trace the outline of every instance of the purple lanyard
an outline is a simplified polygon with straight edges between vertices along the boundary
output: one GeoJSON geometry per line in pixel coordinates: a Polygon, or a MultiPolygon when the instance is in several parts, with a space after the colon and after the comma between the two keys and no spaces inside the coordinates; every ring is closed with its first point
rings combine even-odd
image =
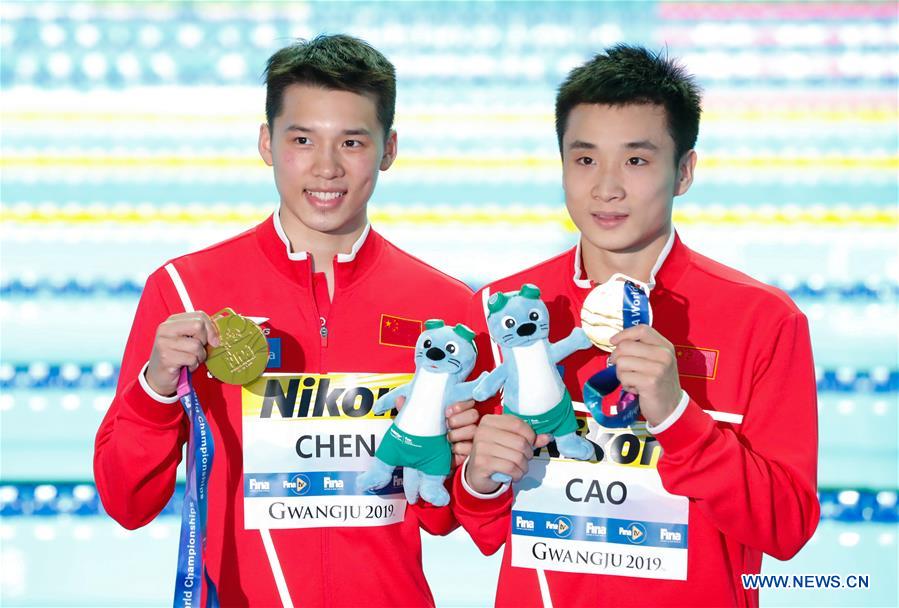
{"type": "Polygon", "coordinates": [[[187,368],[182,368],[177,393],[190,422],[190,430],[187,452],[187,477],[183,503],[175,594],[173,608],[200,608],[201,594],[205,579],[205,608],[215,608],[219,606],[217,590],[206,569],[204,561],[206,537],[208,482],[212,467],[214,452],[213,439],[197,395],[192,386],[187,368]]]}

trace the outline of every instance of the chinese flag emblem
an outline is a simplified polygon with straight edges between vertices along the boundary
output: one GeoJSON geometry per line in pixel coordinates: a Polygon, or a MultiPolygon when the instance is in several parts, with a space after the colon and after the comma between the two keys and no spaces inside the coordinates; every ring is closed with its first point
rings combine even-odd
{"type": "Polygon", "coordinates": [[[683,376],[713,379],[716,377],[719,350],[676,345],[675,350],[679,374],[683,376]]]}
{"type": "Polygon", "coordinates": [[[392,315],[382,314],[380,328],[380,343],[384,345],[401,347],[414,348],[417,340],[423,329],[423,325],[421,321],[397,317],[392,315]]]}

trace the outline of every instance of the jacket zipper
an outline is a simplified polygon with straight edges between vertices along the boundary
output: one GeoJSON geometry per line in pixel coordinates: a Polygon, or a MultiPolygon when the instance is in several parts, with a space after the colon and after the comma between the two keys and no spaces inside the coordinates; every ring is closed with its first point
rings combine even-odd
{"type": "Polygon", "coordinates": [[[312,302],[315,314],[319,321],[318,332],[320,336],[320,349],[319,372],[323,373],[323,367],[324,350],[328,345],[328,339],[329,331],[327,325],[327,320],[320,313],[319,307],[317,299],[312,266],[310,264],[309,269],[309,283],[312,302]]]}
{"type": "MultiPolygon", "coordinates": [[[[319,330],[320,340],[318,374],[326,373],[324,364],[325,350],[327,348],[329,331],[326,319],[321,315],[317,299],[312,264],[309,264],[309,283],[312,302],[315,314],[319,321],[319,330]]],[[[322,558],[321,563],[326,564],[330,563],[330,534],[328,528],[319,528],[322,558]]],[[[329,590],[331,584],[329,568],[324,567],[323,572],[322,601],[323,605],[331,605],[329,590]]],[[[333,299],[330,306],[333,310],[333,299]]]]}
{"type": "Polygon", "coordinates": [[[320,316],[319,318],[321,325],[319,333],[321,338],[321,348],[323,349],[327,347],[328,334],[327,321],[325,318],[320,316]]]}

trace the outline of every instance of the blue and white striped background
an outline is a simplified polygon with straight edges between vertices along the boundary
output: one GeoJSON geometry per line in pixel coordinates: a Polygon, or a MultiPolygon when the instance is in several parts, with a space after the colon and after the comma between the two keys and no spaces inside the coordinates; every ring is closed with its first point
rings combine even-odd
{"type": "MultiPolygon", "coordinates": [[[[553,91],[568,70],[608,44],[624,40],[665,48],[698,76],[706,91],[695,187],[675,205],[681,235],[692,247],[788,290],[810,318],[819,377],[822,525],[808,546],[790,563],[766,559],[765,572],[871,574],[872,588],[866,591],[764,591],[761,599],[768,605],[897,605],[897,440],[899,255],[897,251],[897,12],[893,2],[634,2],[382,3],[4,2],[0,6],[0,80],[2,84],[0,360],[0,601],[4,605],[158,605],[171,601],[178,523],[176,503],[146,529],[126,533],[102,514],[91,480],[92,437],[111,398],[121,352],[145,276],[165,259],[234,234],[269,214],[277,201],[270,173],[258,157],[255,142],[265,103],[259,76],[270,53],[295,38],[342,31],[364,37],[398,66],[400,159],[382,179],[371,208],[374,225],[397,243],[475,287],[567,248],[576,236],[564,213],[552,115],[553,91]]],[[[490,604],[499,561],[480,557],[463,533],[425,541],[425,568],[441,606],[490,604]]]]}

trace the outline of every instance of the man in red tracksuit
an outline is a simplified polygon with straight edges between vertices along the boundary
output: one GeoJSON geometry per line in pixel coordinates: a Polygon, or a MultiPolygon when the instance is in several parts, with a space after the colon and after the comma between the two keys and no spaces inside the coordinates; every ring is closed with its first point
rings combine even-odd
{"type": "MultiPolygon", "coordinates": [[[[595,348],[576,352],[559,363],[565,384],[575,401],[582,401],[582,386],[591,375],[614,363],[623,389],[638,395],[642,420],[624,429],[601,427],[581,412],[579,423],[597,453],[592,463],[547,457],[549,436],[537,435],[519,417],[489,414],[480,421],[471,454],[455,476],[455,514],[483,552],[490,554],[505,545],[496,598],[497,606],[755,606],[758,592],[742,588],[740,574],[760,572],[763,552],[782,560],[792,557],[814,533],[819,516],[816,488],[817,427],[815,379],[806,317],[784,293],[694,252],[682,242],[672,227],[672,201],[692,184],[700,110],[698,89],[675,63],[638,47],[620,46],[612,48],[572,71],[557,93],[556,116],[567,208],[581,235],[576,248],[488,286],[475,296],[469,323],[477,330],[481,354],[508,355],[489,343],[484,319],[490,294],[518,290],[525,282],[537,285],[550,311],[550,342],[566,337],[580,322],[582,304],[590,290],[620,273],[651,286],[652,326],[636,325],[613,336],[611,356],[595,348]],[[490,478],[497,471],[514,479],[513,492],[490,478]]],[[[618,397],[613,392],[601,404],[607,416],[618,397]]]]}
{"type": "MultiPolygon", "coordinates": [[[[422,570],[419,528],[445,535],[457,525],[449,507],[437,508],[421,502],[407,507],[400,487],[385,495],[354,495],[352,480],[374,455],[376,435],[385,431],[391,420],[370,413],[374,398],[408,379],[413,369],[413,349],[424,319],[441,318],[451,324],[463,320],[472,293],[467,287],[397,248],[370,227],[365,209],[380,171],[389,168],[397,152],[396,133],[391,129],[395,100],[395,70],[385,57],[359,39],[337,35],[297,43],[274,54],[267,65],[267,122],[260,128],[259,151],[273,173],[280,196],[280,209],[258,226],[212,247],[172,260],[149,276],[125,350],[116,396],[97,434],[94,464],[96,481],[106,512],[129,530],[151,522],[171,498],[189,425],[175,392],[180,369],[189,367],[216,446],[209,488],[207,567],[223,606],[422,606],[434,604],[422,570]],[[271,349],[264,377],[244,387],[225,384],[205,373],[206,346],[221,343],[209,315],[228,307],[260,324],[271,349]]],[[[472,402],[454,405],[448,421],[456,455],[467,455],[477,416],[472,402]]]]}

